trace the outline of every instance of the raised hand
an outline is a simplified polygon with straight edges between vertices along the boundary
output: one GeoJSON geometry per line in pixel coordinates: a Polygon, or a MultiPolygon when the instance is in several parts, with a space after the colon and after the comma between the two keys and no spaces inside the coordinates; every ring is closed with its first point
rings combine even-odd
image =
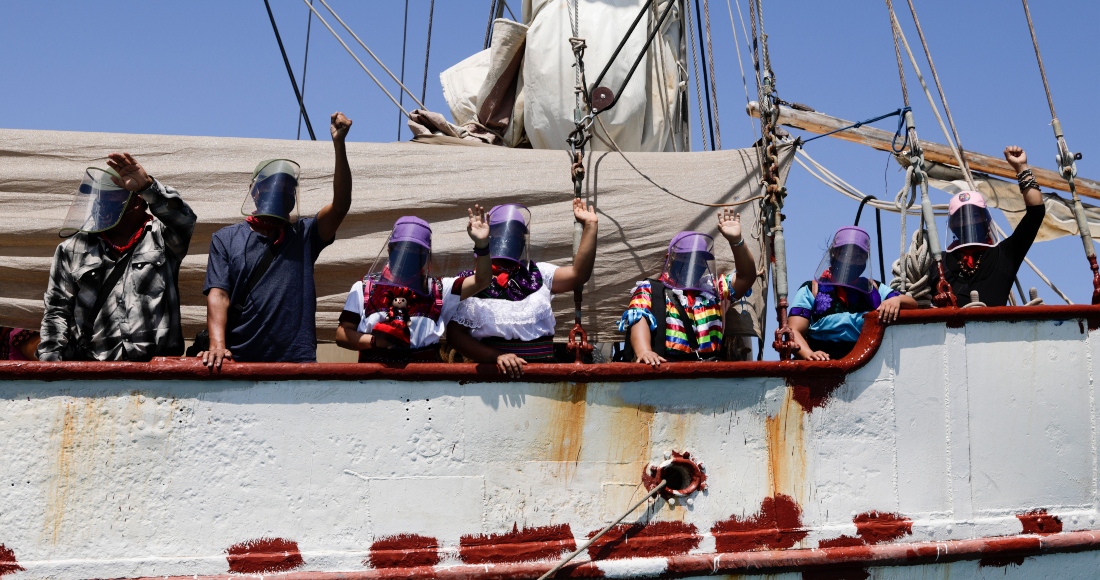
{"type": "Polygon", "coordinates": [[[345,138],[353,122],[342,113],[338,111],[331,115],[330,123],[330,132],[334,141],[343,141],[345,138]]]}
{"type": "Polygon", "coordinates": [[[490,236],[490,229],[486,215],[485,209],[476,204],[472,209],[468,208],[468,213],[469,219],[467,229],[468,234],[474,242],[476,247],[486,247],[490,236]]]}
{"type": "Polygon", "coordinates": [[[580,198],[574,198],[573,203],[573,210],[576,221],[584,225],[594,225],[598,223],[598,217],[594,208],[591,204],[586,204],[584,200],[580,198]]]}
{"type": "Polygon", "coordinates": [[[108,166],[119,174],[119,178],[111,177],[112,181],[117,185],[129,191],[134,192],[142,191],[152,184],[153,180],[129,152],[119,153],[109,154],[107,162],[108,166]]]}
{"type": "Polygon", "coordinates": [[[732,244],[739,244],[742,240],[742,231],[740,215],[729,208],[725,208],[718,213],[718,223],[719,229],[723,236],[732,244]]]}
{"type": "Polygon", "coordinates": [[[1005,158],[1017,173],[1028,167],[1027,158],[1026,154],[1022,148],[1018,146],[1013,145],[1005,148],[1004,153],[1005,158]]]}

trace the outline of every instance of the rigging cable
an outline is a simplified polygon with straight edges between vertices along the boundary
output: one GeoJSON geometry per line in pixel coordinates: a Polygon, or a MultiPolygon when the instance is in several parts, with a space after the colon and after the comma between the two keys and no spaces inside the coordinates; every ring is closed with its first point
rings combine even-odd
{"type": "MultiPolygon", "coordinates": [[[[292,69],[279,33],[270,5],[269,0],[264,0],[268,15],[289,77],[300,108],[300,114],[304,119],[309,133],[312,140],[317,140],[308,117],[304,104],[303,98],[299,90],[297,82],[294,77],[292,69]]],[[[309,0],[304,0],[308,5],[309,0]]]]}
{"type": "MultiPolygon", "coordinates": [[[[312,11],[308,12],[307,25],[307,32],[305,46],[305,52],[303,64],[303,68],[301,86],[301,93],[304,100],[306,77],[311,31],[312,11]]],[[[297,134],[297,139],[300,139],[301,135],[302,118],[303,118],[302,112],[300,110],[297,134]]]]}
{"type": "MultiPolygon", "coordinates": [[[[322,23],[360,66],[393,103],[396,106],[407,116],[410,115],[399,102],[371,72],[366,66],[321,15],[316,9],[309,4],[309,0],[303,0],[306,4],[322,23]]],[[[309,126],[307,116],[307,127],[309,126]]]]}
{"type": "Polygon", "coordinates": [[[907,0],[920,39],[941,101],[945,110],[957,150],[962,169],[968,183],[972,189],[976,190],[974,179],[965,157],[965,152],[950,110],[940,81],[931,54],[912,0],[907,0]]]}
{"type": "Polygon", "coordinates": [[[714,125],[715,135],[714,142],[717,150],[721,150],[720,122],[718,104],[718,97],[716,81],[716,74],[714,66],[714,56],[711,39],[711,28],[709,12],[709,0],[703,0],[703,7],[706,36],[706,56],[705,63],[709,67],[710,85],[710,93],[714,111],[714,125]]]}
{"type": "MultiPolygon", "coordinates": [[[[404,84],[406,57],[407,39],[408,17],[409,0],[405,0],[403,26],[402,49],[400,76],[400,82],[404,84]]],[[[401,141],[402,123],[402,118],[400,114],[398,116],[398,130],[397,141],[401,141]]],[[[403,105],[403,101],[404,93],[399,93],[399,104],[403,105]]]]}
{"type": "Polygon", "coordinates": [[[486,28],[483,45],[483,50],[489,48],[489,46],[493,24],[497,10],[497,5],[499,0],[491,0],[490,6],[489,17],[486,28]]]}
{"type": "MultiPolygon", "coordinates": [[[[726,0],[729,13],[735,48],[737,53],[737,58],[741,74],[746,101],[747,106],[751,101],[747,86],[747,78],[745,74],[736,25],[734,20],[732,7],[730,0],[726,0]]],[[[752,115],[746,115],[747,119],[750,124],[750,132],[754,141],[757,137],[756,126],[752,119],[752,115]]]]}
{"type": "Polygon", "coordinates": [[[671,196],[685,202],[695,205],[714,208],[737,207],[750,202],[764,199],[763,195],[754,196],[731,203],[716,204],[700,202],[683,197],[673,192],[656,182],[641,170],[628,158],[608,132],[601,119],[597,116],[596,120],[602,130],[603,135],[594,132],[593,135],[611,149],[618,153],[624,160],[636,173],[658,189],[671,196]]]}
{"type": "Polygon", "coordinates": [[[429,9],[427,37],[425,55],[425,60],[421,98],[422,103],[426,103],[426,89],[429,70],[429,65],[431,41],[435,0],[431,0],[429,9]]]}
{"type": "Polygon", "coordinates": [[[1060,121],[1057,117],[1050,88],[1038,43],[1027,0],[1022,1],[1044,87],[1052,119],[1051,123],[1056,139],[1058,150],[1057,160],[1061,174],[1068,184],[1073,201],[1073,209],[1084,250],[1093,274],[1093,304],[1100,303],[1100,266],[1098,266],[1093,242],[1084,209],[1076,190],[1074,179],[1076,175],[1076,161],[1081,155],[1071,153],[1065,140],[1060,121]]]}
{"type": "Polygon", "coordinates": [[[704,116],[703,91],[700,81],[698,58],[694,33],[692,30],[692,20],[690,7],[684,11],[685,13],[687,25],[687,35],[689,39],[693,62],[695,89],[696,87],[697,107],[699,116],[701,131],[700,135],[703,143],[703,150],[709,149],[707,137],[705,118],[704,116]]]}
{"type": "Polygon", "coordinates": [[[702,80],[706,105],[707,118],[709,130],[710,142],[710,149],[715,151],[714,125],[711,104],[710,90],[708,76],[707,65],[708,53],[704,46],[704,37],[702,17],[700,13],[700,0],[694,0],[696,26],[698,33],[698,38],[699,52],[703,60],[702,75],[702,80]]]}
{"type": "Polygon", "coordinates": [[[357,35],[328,4],[326,0],[319,0],[336,19],[352,36],[359,44],[372,58],[391,78],[406,93],[415,101],[419,108],[424,109],[423,105],[413,92],[406,87],[398,78],[357,35]]]}
{"type": "Polygon", "coordinates": [[[918,64],[894,12],[891,0],[886,0],[895,33],[900,40],[907,54],[939,125],[955,157],[959,167],[963,172],[969,185],[976,190],[972,176],[969,171],[969,167],[963,158],[962,153],[953,140],[946,126],[921,72],[918,64]]]}

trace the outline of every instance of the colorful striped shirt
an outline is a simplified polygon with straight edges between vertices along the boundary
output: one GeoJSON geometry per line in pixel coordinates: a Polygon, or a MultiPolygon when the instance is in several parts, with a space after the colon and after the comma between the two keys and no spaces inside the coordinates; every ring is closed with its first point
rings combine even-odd
{"type": "MultiPolygon", "coordinates": [[[[665,320],[666,326],[665,336],[666,350],[689,354],[693,352],[688,332],[694,333],[698,355],[705,356],[719,354],[723,338],[723,327],[721,305],[723,300],[739,300],[751,294],[751,288],[744,296],[732,297],[732,285],[735,275],[731,273],[720,276],[716,285],[717,295],[706,292],[684,291],[667,287],[666,296],[665,320]],[[678,300],[689,321],[683,321],[673,300],[678,300]]],[[[618,325],[619,332],[628,332],[630,327],[643,319],[647,321],[651,330],[657,329],[657,323],[652,313],[652,289],[649,280],[638,282],[631,296],[631,300],[618,325]]]]}

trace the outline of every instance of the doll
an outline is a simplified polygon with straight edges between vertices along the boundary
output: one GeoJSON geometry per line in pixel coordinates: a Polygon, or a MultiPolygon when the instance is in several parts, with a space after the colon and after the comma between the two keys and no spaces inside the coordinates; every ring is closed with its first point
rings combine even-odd
{"type": "Polygon", "coordinates": [[[410,347],[409,310],[409,299],[412,293],[402,286],[386,292],[385,298],[388,304],[387,318],[377,323],[370,333],[376,338],[380,338],[399,349],[406,349],[410,347]]]}

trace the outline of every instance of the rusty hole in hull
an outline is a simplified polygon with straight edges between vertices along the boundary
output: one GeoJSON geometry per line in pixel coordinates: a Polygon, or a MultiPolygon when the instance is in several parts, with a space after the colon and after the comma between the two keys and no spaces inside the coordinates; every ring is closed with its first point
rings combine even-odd
{"type": "Polygon", "coordinates": [[[667,483],[660,495],[665,498],[687,496],[707,488],[705,481],[706,477],[702,464],[695,461],[689,452],[680,453],[673,450],[668,459],[659,465],[650,464],[643,470],[642,483],[650,492],[663,480],[667,483]]]}

